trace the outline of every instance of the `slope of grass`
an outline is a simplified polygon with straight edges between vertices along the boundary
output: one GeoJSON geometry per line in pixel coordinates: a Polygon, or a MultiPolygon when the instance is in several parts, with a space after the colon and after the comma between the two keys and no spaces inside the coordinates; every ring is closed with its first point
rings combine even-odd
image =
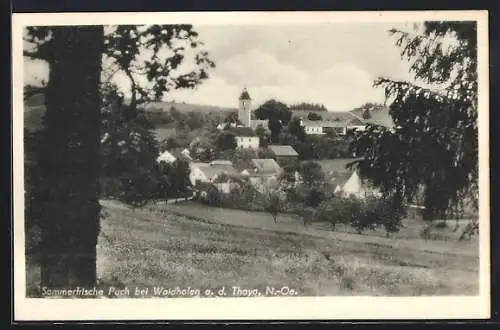
{"type": "Polygon", "coordinates": [[[421,250],[477,255],[478,251],[478,243],[477,239],[470,242],[457,242],[458,238],[467,222],[461,222],[458,229],[454,230],[454,224],[452,220],[447,228],[435,229],[432,233],[440,240],[425,240],[420,237],[421,232],[428,224],[423,221],[413,220],[405,220],[399,233],[392,234],[393,239],[385,239],[386,233],[382,228],[372,231],[367,231],[362,235],[356,234],[354,229],[349,226],[337,225],[333,232],[329,223],[312,223],[305,227],[301,218],[292,214],[279,214],[277,223],[273,222],[270,214],[262,212],[253,212],[235,209],[211,207],[193,202],[187,203],[171,204],[167,206],[158,204],[150,206],[150,210],[175,212],[176,214],[198,218],[202,218],[211,223],[222,223],[266,230],[289,231],[336,239],[340,239],[375,244],[391,245],[397,248],[408,247],[421,250]]]}
{"type": "Polygon", "coordinates": [[[237,286],[262,290],[267,286],[287,286],[294,289],[302,296],[331,295],[467,295],[478,294],[478,257],[474,256],[433,253],[381,245],[330,239],[302,234],[271,231],[220,224],[210,224],[167,213],[162,216],[141,210],[132,210],[110,206],[105,209],[108,215],[102,222],[102,232],[99,240],[98,271],[103,280],[113,279],[127,285],[158,285],[169,287],[215,288],[237,286]]]}

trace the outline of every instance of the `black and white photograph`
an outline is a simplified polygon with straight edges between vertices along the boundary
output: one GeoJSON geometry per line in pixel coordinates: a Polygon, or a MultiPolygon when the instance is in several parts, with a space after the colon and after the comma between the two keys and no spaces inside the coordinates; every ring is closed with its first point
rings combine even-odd
{"type": "Polygon", "coordinates": [[[311,319],[485,318],[489,316],[489,166],[488,43],[486,11],[368,12],[280,12],[13,14],[14,253],[15,315],[23,320],[146,319],[311,319]]]}

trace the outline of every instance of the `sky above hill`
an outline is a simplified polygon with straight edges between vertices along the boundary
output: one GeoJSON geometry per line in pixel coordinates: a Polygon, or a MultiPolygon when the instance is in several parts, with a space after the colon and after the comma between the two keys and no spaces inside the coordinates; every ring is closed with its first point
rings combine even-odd
{"type": "MultiPolygon", "coordinates": [[[[210,54],[216,63],[216,68],[212,70],[210,78],[194,90],[175,91],[168,94],[165,100],[171,100],[228,107],[237,107],[239,94],[245,85],[253,100],[254,108],[268,99],[274,98],[289,104],[303,102],[323,103],[330,111],[347,111],[366,102],[384,102],[384,90],[372,86],[374,80],[380,76],[413,81],[408,69],[408,62],[400,57],[399,50],[395,45],[395,37],[389,35],[388,30],[394,27],[409,29],[412,25],[380,23],[323,23],[314,25],[287,25],[273,26],[258,25],[218,26],[208,25],[195,27],[210,54]]],[[[47,66],[26,60],[24,70],[25,82],[31,84],[47,78],[47,66]]],[[[127,86],[123,76],[117,75],[116,80],[121,86],[127,86]]]]}

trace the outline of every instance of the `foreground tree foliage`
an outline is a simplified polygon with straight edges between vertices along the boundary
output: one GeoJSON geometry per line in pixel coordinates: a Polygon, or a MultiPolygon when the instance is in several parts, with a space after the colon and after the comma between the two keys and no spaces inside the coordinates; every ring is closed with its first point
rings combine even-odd
{"type": "Polygon", "coordinates": [[[49,64],[50,74],[47,85],[30,89],[30,93],[44,92],[46,105],[45,126],[37,136],[36,151],[28,165],[27,186],[27,214],[26,227],[28,231],[35,223],[41,232],[41,241],[36,250],[41,266],[41,285],[50,287],[91,286],[96,283],[96,246],[99,229],[100,206],[99,201],[100,192],[99,177],[101,170],[101,118],[102,96],[101,76],[107,81],[119,71],[130,81],[130,105],[125,109],[123,125],[136,119],[139,105],[149,101],[160,99],[166,92],[179,88],[193,88],[208,77],[208,70],[215,65],[204,51],[195,52],[192,60],[194,65],[187,71],[180,70],[182,63],[188,60],[185,49],[201,47],[198,35],[191,25],[153,25],[149,26],[120,26],[28,27],[24,39],[31,46],[24,49],[24,55],[32,59],[45,61],[49,64]]]}
{"type": "Polygon", "coordinates": [[[467,197],[477,210],[478,184],[477,73],[477,42],[475,22],[427,22],[411,33],[391,29],[391,34],[397,37],[396,45],[401,48],[401,56],[410,60],[411,69],[419,85],[380,77],[374,85],[383,87],[390,102],[390,113],[396,126],[392,129],[371,126],[364,132],[357,133],[351,147],[362,159],[352,164],[358,166],[362,176],[369,179],[387,195],[397,196],[402,201],[412,202],[421,197],[425,207],[424,218],[428,220],[445,217],[447,212],[467,197]]]}
{"type": "Polygon", "coordinates": [[[159,151],[157,142],[152,133],[152,127],[142,109],[135,109],[135,116],[129,116],[130,106],[123,103],[123,99],[117,94],[115,88],[111,86],[110,90],[105,90],[105,103],[101,115],[102,122],[101,137],[101,151],[102,163],[100,176],[101,188],[101,195],[106,198],[119,200],[133,206],[140,206],[156,196],[159,177],[159,170],[156,161],[159,151]]]}

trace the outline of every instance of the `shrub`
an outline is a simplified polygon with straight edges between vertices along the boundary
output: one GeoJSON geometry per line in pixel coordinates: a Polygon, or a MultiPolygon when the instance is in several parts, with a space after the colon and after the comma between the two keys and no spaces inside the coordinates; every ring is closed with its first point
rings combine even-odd
{"type": "Polygon", "coordinates": [[[214,186],[207,184],[197,184],[196,189],[197,193],[195,199],[196,200],[204,204],[212,206],[217,206],[217,207],[221,206],[221,195],[218,190],[214,186]]]}

